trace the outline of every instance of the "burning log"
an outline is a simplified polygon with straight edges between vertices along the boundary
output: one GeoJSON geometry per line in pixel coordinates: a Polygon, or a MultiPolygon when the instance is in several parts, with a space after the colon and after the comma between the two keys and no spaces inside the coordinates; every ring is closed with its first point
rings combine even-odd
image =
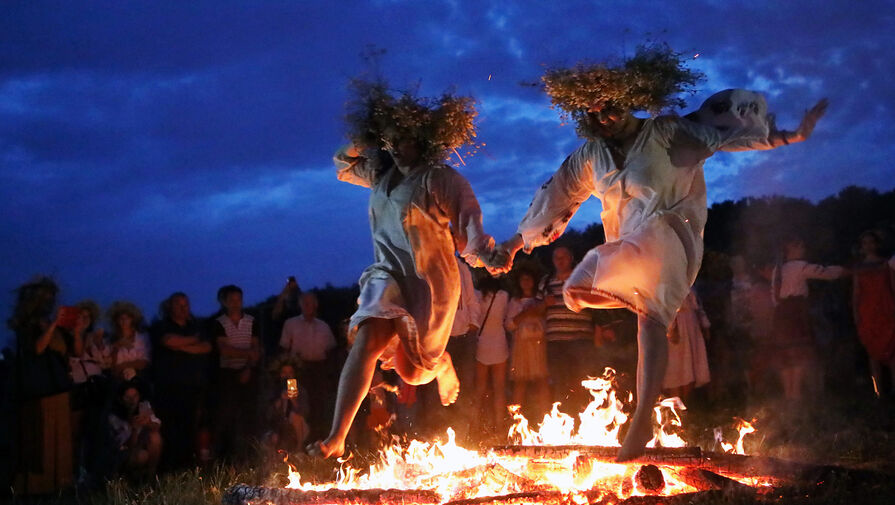
{"type": "MultiPolygon", "coordinates": [[[[580,458],[584,458],[611,463],[615,463],[620,447],[612,447],[575,445],[553,446],[532,446],[512,445],[495,447],[491,449],[496,455],[504,457],[517,457],[563,459],[573,451],[578,453],[580,458]]],[[[661,447],[657,448],[647,448],[642,456],[624,464],[639,464],[644,465],[651,464],[669,466],[699,466],[703,461],[702,452],[699,447],[691,447],[669,448],[661,447]]]]}
{"type": "Polygon", "coordinates": [[[553,502],[560,503],[566,495],[558,491],[539,491],[537,492],[523,492],[504,495],[472,498],[452,501],[444,503],[443,505],[475,505],[498,504],[524,504],[533,503],[544,504],[553,502]]]}
{"type": "Polygon", "coordinates": [[[701,491],[710,490],[720,490],[724,491],[735,490],[751,490],[749,486],[729,478],[701,468],[683,468],[675,473],[677,477],[687,484],[701,491]]]}
{"type": "Polygon", "coordinates": [[[512,472],[501,465],[497,463],[486,464],[455,472],[440,474],[430,477],[420,483],[425,487],[436,487],[438,482],[447,479],[453,480],[474,481],[473,485],[477,484],[480,485],[491,482],[503,485],[509,483],[515,483],[520,489],[532,489],[540,487],[539,485],[530,479],[512,472]]]}
{"type": "MultiPolygon", "coordinates": [[[[740,479],[760,477],[778,481],[803,482],[817,483],[826,479],[832,474],[855,474],[861,471],[828,465],[818,465],[797,462],[762,456],[753,456],[723,453],[704,452],[698,447],[683,447],[681,448],[647,448],[642,456],[626,463],[700,469],[724,476],[740,479]]],[[[491,448],[494,454],[501,457],[520,457],[561,460],[566,458],[574,451],[580,453],[576,465],[584,466],[587,460],[614,463],[620,448],[613,447],[569,445],[563,446],[524,446],[512,445],[491,448]]]]}
{"type": "Polygon", "coordinates": [[[642,466],[635,474],[635,481],[640,489],[650,494],[659,494],[665,489],[665,481],[662,472],[657,466],[651,464],[642,466]]]}
{"type": "Polygon", "coordinates": [[[436,492],[429,490],[369,489],[361,490],[349,490],[333,489],[322,491],[308,491],[293,489],[261,487],[242,484],[237,484],[228,489],[222,500],[222,505],[254,505],[258,504],[291,505],[370,505],[404,503],[411,503],[425,505],[430,504],[434,505],[440,503],[441,498],[436,492]]]}

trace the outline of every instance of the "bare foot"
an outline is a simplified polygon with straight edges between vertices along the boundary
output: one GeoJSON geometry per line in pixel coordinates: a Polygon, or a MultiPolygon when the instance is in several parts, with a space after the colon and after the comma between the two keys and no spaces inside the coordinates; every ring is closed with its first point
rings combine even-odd
{"type": "Polygon", "coordinates": [[[316,457],[326,458],[335,457],[341,457],[344,452],[344,441],[338,442],[330,437],[323,441],[318,441],[307,446],[306,450],[309,455],[316,457]]]}
{"type": "Polygon", "coordinates": [[[630,461],[640,456],[645,452],[645,446],[653,438],[652,421],[651,416],[647,415],[638,417],[635,413],[630,427],[626,435],[615,461],[620,462],[630,461]]]}
{"type": "Polygon", "coordinates": [[[458,398],[460,387],[459,379],[453,366],[451,358],[449,353],[444,352],[442,359],[441,369],[436,378],[440,399],[443,406],[447,406],[453,404],[458,398]]]}

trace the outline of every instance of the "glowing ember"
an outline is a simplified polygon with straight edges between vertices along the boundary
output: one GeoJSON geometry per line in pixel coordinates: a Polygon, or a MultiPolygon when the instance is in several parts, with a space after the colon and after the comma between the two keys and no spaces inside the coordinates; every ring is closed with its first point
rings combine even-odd
{"type": "MultiPolygon", "coordinates": [[[[684,468],[675,465],[673,461],[646,466],[599,461],[593,450],[613,452],[619,445],[619,430],[628,418],[614,388],[615,372],[608,368],[601,378],[589,378],[581,382],[594,399],[578,416],[577,426],[574,418],[560,410],[560,404],[556,402],[535,431],[516,405],[510,407],[514,422],[508,433],[509,442],[526,450],[537,449],[536,457],[494,449],[485,453],[465,449],[457,446],[453,429],[447,429],[447,441],[423,442],[415,440],[403,446],[396,443],[381,452],[377,463],[362,471],[343,461],[337,480],[324,484],[302,483],[296,468],[289,463],[289,488],[305,491],[350,490],[423,490],[436,492],[443,502],[493,496],[532,495],[531,502],[561,501],[567,503],[591,503],[603,497],[614,496],[620,498],[648,494],[670,495],[698,491],[686,477],[684,468]]],[[[687,450],[685,441],[674,431],[680,431],[681,421],[677,412],[685,408],[678,398],[664,399],[655,410],[655,436],[648,446],[664,454],[687,450]]],[[[748,422],[740,420],[736,453],[743,454],[743,437],[755,430],[748,422]]],[[[513,503],[526,502],[521,497],[513,503]]]]}

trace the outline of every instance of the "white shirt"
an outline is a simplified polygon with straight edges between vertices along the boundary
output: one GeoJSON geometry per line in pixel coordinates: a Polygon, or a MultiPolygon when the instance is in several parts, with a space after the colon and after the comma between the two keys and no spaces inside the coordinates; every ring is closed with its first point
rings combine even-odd
{"type": "Polygon", "coordinates": [[[509,296],[506,291],[501,290],[494,293],[490,293],[481,297],[482,320],[480,324],[481,331],[479,335],[476,356],[477,361],[486,365],[492,365],[501,363],[507,360],[509,356],[509,350],[506,336],[505,323],[509,296]]]}
{"type": "Polygon", "coordinates": [[[137,333],[134,337],[132,344],[128,347],[118,346],[115,355],[115,363],[118,364],[142,360],[151,361],[150,346],[148,336],[144,333],[137,333]]]}
{"type": "Polygon", "coordinates": [[[461,336],[467,333],[470,325],[477,326],[481,317],[481,308],[477,293],[474,287],[472,276],[468,266],[460,257],[456,258],[460,275],[460,298],[450,335],[453,336],[461,336]]]}
{"type": "Polygon", "coordinates": [[[328,325],[324,322],[315,318],[310,321],[301,315],[286,320],[282,332],[281,338],[279,343],[280,347],[286,349],[289,354],[298,356],[305,361],[321,361],[327,358],[325,353],[336,346],[336,341],[328,325]]]}
{"type": "MultiPolygon", "coordinates": [[[[232,320],[227,314],[223,314],[216,319],[221,325],[225,334],[224,338],[228,346],[242,350],[247,350],[252,347],[253,331],[253,317],[247,314],[243,314],[238,323],[234,324],[232,320]]],[[[227,357],[220,355],[220,368],[237,369],[244,369],[249,359],[236,357],[227,357]]]]}
{"type": "Polygon", "coordinates": [[[777,289],[777,271],[775,267],[772,279],[772,294],[777,302],[780,299],[799,296],[808,296],[808,290],[807,279],[818,279],[831,280],[841,277],[845,270],[839,266],[825,266],[809,263],[803,260],[792,260],[783,264],[780,277],[781,281],[779,297],[775,296],[777,289]]]}

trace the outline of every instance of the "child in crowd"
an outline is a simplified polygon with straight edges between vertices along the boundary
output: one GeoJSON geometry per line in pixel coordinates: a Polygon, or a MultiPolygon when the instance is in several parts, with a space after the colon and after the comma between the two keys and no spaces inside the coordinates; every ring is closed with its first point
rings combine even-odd
{"type": "Polygon", "coordinates": [[[533,412],[540,413],[547,405],[549,401],[545,330],[545,304],[543,299],[537,292],[537,282],[535,274],[529,270],[519,269],[516,278],[519,295],[510,299],[506,316],[506,328],[512,332],[512,350],[510,366],[510,375],[513,381],[513,403],[522,406],[533,406],[533,412]]]}
{"type": "Polygon", "coordinates": [[[115,445],[119,472],[133,478],[149,478],[155,476],[162,449],[162,439],[160,433],[161,422],[154,412],[149,401],[145,398],[143,384],[137,380],[132,380],[122,384],[119,388],[113,404],[113,408],[108,418],[111,438],[115,445]]]}

